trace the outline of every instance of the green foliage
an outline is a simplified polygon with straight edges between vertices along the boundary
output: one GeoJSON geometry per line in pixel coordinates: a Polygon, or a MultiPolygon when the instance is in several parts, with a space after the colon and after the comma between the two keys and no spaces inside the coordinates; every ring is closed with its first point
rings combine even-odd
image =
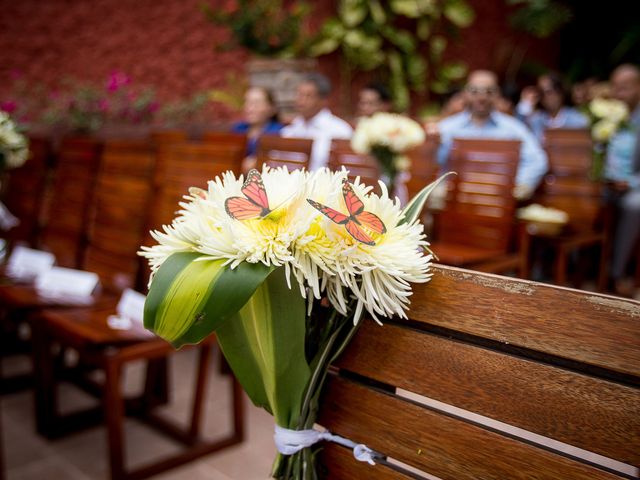
{"type": "Polygon", "coordinates": [[[404,110],[408,107],[411,91],[422,93],[429,91],[441,92],[447,89],[450,81],[459,79],[465,72],[460,73],[462,63],[443,64],[442,57],[448,43],[438,32],[445,28],[456,30],[470,25],[474,19],[474,11],[465,0],[392,0],[388,2],[359,0],[340,0],[337,15],[327,20],[307,51],[313,57],[340,51],[347,64],[352,70],[377,71],[386,77],[392,90],[397,109],[404,110]]]}
{"type": "Polygon", "coordinates": [[[547,38],[557,31],[574,17],[571,8],[562,3],[552,0],[506,0],[509,5],[516,5],[520,7],[511,15],[509,20],[512,26],[537,38],[547,38]]]}
{"type": "Polygon", "coordinates": [[[145,327],[153,331],[158,335],[178,347],[187,344],[195,344],[205,338],[236,313],[249,299],[273,269],[260,264],[242,263],[233,269],[223,265],[223,261],[203,260],[201,254],[184,252],[174,254],[165,261],[154,277],[145,303],[144,316],[145,327]]]}
{"type": "Polygon", "coordinates": [[[309,4],[302,2],[295,2],[290,7],[286,7],[281,0],[238,0],[234,8],[230,10],[214,9],[209,3],[203,3],[201,7],[207,18],[214,24],[228,27],[232,34],[234,42],[221,48],[228,49],[237,45],[241,46],[258,55],[266,57],[290,57],[296,54],[302,47],[304,41],[300,26],[310,11],[309,4]]]}

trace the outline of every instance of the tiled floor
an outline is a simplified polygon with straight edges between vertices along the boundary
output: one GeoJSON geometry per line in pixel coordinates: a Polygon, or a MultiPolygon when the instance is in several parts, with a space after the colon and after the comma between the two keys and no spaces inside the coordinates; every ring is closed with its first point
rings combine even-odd
{"type": "MultiPolygon", "coordinates": [[[[8,480],[107,480],[106,436],[104,428],[94,428],[51,442],[35,434],[33,415],[33,400],[30,392],[1,397],[4,454],[8,480]]],[[[254,406],[246,399],[246,441],[242,444],[216,453],[152,478],[156,480],[264,480],[268,478],[275,451],[272,441],[273,426],[271,416],[254,406]]],[[[126,420],[128,465],[136,466],[177,450],[179,445],[134,420],[126,420]]],[[[171,364],[173,388],[171,405],[164,409],[164,413],[174,418],[186,420],[196,362],[193,350],[176,354],[171,364]]],[[[227,378],[216,373],[210,385],[207,409],[205,435],[212,438],[225,433],[230,426],[227,416],[229,400],[227,378]]],[[[79,406],[94,401],[71,387],[64,386],[61,392],[61,409],[79,406]]],[[[127,373],[127,390],[134,391],[140,386],[142,365],[134,365],[127,373]]],[[[22,364],[11,360],[5,369],[9,371],[22,368],[22,364]]]]}

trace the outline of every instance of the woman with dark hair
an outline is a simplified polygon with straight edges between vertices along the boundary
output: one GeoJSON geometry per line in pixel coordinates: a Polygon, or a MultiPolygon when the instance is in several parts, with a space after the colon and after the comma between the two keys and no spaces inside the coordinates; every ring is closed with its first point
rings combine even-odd
{"type": "Polygon", "coordinates": [[[255,166],[258,142],[261,135],[266,134],[278,134],[283,126],[279,121],[275,102],[271,92],[264,88],[260,87],[250,87],[245,94],[244,111],[244,121],[238,122],[232,127],[232,131],[236,133],[243,133],[247,135],[247,154],[242,166],[243,171],[247,171],[255,166]]]}
{"type": "Polygon", "coordinates": [[[557,74],[551,73],[542,76],[538,78],[539,106],[540,108],[532,113],[526,120],[528,124],[541,143],[544,139],[544,130],[549,129],[572,128],[586,128],[590,125],[587,117],[577,109],[570,106],[567,101],[567,93],[560,77],[557,74]]]}

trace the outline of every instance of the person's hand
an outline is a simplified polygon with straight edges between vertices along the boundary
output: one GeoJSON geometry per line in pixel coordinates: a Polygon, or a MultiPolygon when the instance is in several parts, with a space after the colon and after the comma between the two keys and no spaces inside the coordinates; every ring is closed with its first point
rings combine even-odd
{"type": "Polygon", "coordinates": [[[439,136],[439,129],[437,121],[430,120],[424,123],[424,129],[427,136],[428,137],[434,137],[439,136]]]}
{"type": "Polygon", "coordinates": [[[255,156],[246,156],[242,162],[241,169],[243,173],[246,173],[250,170],[256,167],[257,163],[257,160],[255,156]]]}
{"type": "Polygon", "coordinates": [[[529,104],[532,108],[536,106],[540,98],[538,89],[534,86],[528,86],[523,89],[521,93],[520,101],[529,104]]]}
{"type": "Polygon", "coordinates": [[[532,187],[524,184],[520,184],[515,186],[512,193],[516,200],[521,201],[527,200],[533,196],[534,190],[532,187]]]}

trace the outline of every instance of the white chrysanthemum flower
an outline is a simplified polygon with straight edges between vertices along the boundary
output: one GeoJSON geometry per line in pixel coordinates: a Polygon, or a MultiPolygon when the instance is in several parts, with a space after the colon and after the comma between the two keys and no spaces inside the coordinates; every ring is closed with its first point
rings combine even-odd
{"type": "Polygon", "coordinates": [[[159,245],[144,249],[139,253],[149,259],[153,273],[171,254],[188,251],[203,253],[203,259],[222,259],[233,268],[243,261],[285,268],[290,282],[291,275],[297,281],[302,295],[306,296],[308,289],[316,299],[326,290],[330,302],[342,314],[348,314],[348,306],[352,298],[356,300],[355,321],[365,309],[374,317],[396,315],[404,317],[411,293],[410,282],[426,282],[429,278],[430,255],[423,253],[427,245],[421,224],[399,225],[402,215],[399,203],[391,200],[383,184],[381,197],[370,193],[372,189],[356,180],[353,185],[354,192],[363,203],[365,211],[376,214],[386,227],[384,234],[364,230],[375,241],[373,245],[361,243],[349,234],[343,224],[336,223],[307,203],[308,198],[348,215],[341,186],[347,177],[347,170],[333,173],[324,168],[310,174],[303,171],[288,172],[285,168],[273,169],[264,167],[262,177],[271,212],[264,217],[241,220],[232,217],[224,207],[228,198],[242,196],[243,177],[236,179],[230,171],[209,182],[207,191],[192,191],[181,204],[182,209],[171,225],[152,233],[159,245]]]}
{"type": "Polygon", "coordinates": [[[600,119],[606,119],[612,122],[617,123],[621,122],[627,119],[629,113],[626,105],[621,101],[613,99],[595,98],[590,102],[589,107],[590,112],[596,117],[600,119]]]}
{"type": "Polygon", "coordinates": [[[594,139],[599,142],[606,142],[610,139],[617,129],[618,125],[616,122],[610,120],[605,118],[599,121],[593,125],[592,130],[592,135],[594,139]]]}
{"type": "MultiPolygon", "coordinates": [[[[424,247],[428,247],[422,225],[418,222],[408,225],[399,225],[402,215],[399,202],[390,200],[385,186],[381,184],[382,193],[380,197],[368,192],[372,189],[356,181],[353,185],[353,190],[363,203],[365,211],[373,213],[379,217],[385,225],[387,231],[382,234],[369,232],[376,243],[372,246],[362,243],[352,237],[342,225],[337,224],[319,212],[317,216],[327,240],[333,242],[333,248],[328,248],[329,258],[322,258],[323,264],[329,266],[333,274],[323,276],[330,302],[340,312],[345,315],[350,294],[356,298],[355,322],[359,319],[363,310],[367,310],[375,320],[379,321],[378,316],[395,316],[406,317],[405,311],[409,303],[408,297],[412,294],[410,283],[420,283],[428,281],[431,256],[424,253],[424,247]]],[[[326,205],[342,213],[348,213],[341,194],[335,194],[326,205]]]]}

